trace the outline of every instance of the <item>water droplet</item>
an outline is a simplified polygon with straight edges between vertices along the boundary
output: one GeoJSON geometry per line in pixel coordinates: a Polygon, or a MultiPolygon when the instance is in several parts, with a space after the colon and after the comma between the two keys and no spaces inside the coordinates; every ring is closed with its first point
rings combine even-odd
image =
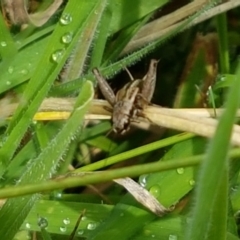
{"type": "Polygon", "coordinates": [[[191,179],[189,182],[190,185],[193,186],[195,185],[195,180],[191,179]]]}
{"type": "Polygon", "coordinates": [[[31,227],[30,223],[26,223],[25,226],[27,229],[30,229],[31,227]]]}
{"type": "Polygon", "coordinates": [[[10,81],[6,81],[6,85],[11,85],[11,82],[10,81]]]}
{"type": "Polygon", "coordinates": [[[158,197],[160,194],[160,189],[159,185],[155,185],[151,187],[149,191],[150,191],[150,192],[153,196],[158,197]]]}
{"type": "Polygon", "coordinates": [[[6,47],[7,45],[8,44],[4,41],[1,41],[0,44],[2,47],[6,47]]]}
{"type": "Polygon", "coordinates": [[[58,49],[60,50],[56,50],[52,55],[53,56],[51,56],[53,61],[58,63],[58,61],[59,63],[62,58],[64,53],[64,50],[62,49],[58,49]]]}
{"type": "Polygon", "coordinates": [[[226,77],[225,75],[220,75],[219,77],[219,81],[225,81],[226,77]]]}
{"type": "Polygon", "coordinates": [[[13,72],[13,67],[11,65],[8,69],[8,73],[12,74],[13,72]]]}
{"type": "Polygon", "coordinates": [[[64,34],[61,39],[64,44],[68,44],[72,41],[73,35],[73,34],[69,32],[65,34],[64,34]]]}
{"type": "Polygon", "coordinates": [[[84,215],[81,220],[84,221],[88,220],[87,219],[86,215],[85,217],[84,215]]]}
{"type": "Polygon", "coordinates": [[[146,187],[147,183],[147,179],[148,175],[146,174],[142,175],[139,177],[139,183],[142,187],[146,187]]]}
{"type": "Polygon", "coordinates": [[[97,224],[93,222],[91,222],[87,224],[87,229],[90,230],[94,230],[96,228],[97,224]]]}
{"type": "Polygon", "coordinates": [[[56,199],[61,199],[62,197],[62,191],[55,191],[51,193],[50,198],[55,200],[56,199]]]}
{"type": "Polygon", "coordinates": [[[48,226],[48,222],[46,218],[42,217],[39,217],[38,220],[38,226],[41,228],[46,228],[48,226]]]}
{"type": "Polygon", "coordinates": [[[83,235],[84,231],[82,230],[78,230],[77,234],[79,235],[83,235]]]}
{"type": "Polygon", "coordinates": [[[183,174],[184,172],[184,168],[178,168],[177,171],[178,174],[183,174]]]}
{"type": "Polygon", "coordinates": [[[68,218],[64,219],[63,218],[63,223],[66,225],[70,224],[70,219],[68,218]]]}
{"type": "Polygon", "coordinates": [[[67,230],[66,226],[62,226],[59,228],[62,233],[66,232],[67,230]]]}
{"type": "Polygon", "coordinates": [[[63,13],[60,19],[60,23],[63,25],[67,25],[71,23],[72,21],[72,16],[68,13],[63,13]]]}
{"type": "Polygon", "coordinates": [[[170,234],[168,240],[177,240],[179,238],[175,235],[170,234]]]}
{"type": "Polygon", "coordinates": [[[153,238],[155,238],[155,235],[153,234],[150,236],[153,238]]]}
{"type": "Polygon", "coordinates": [[[27,69],[23,69],[22,71],[21,69],[21,74],[25,75],[28,74],[28,70],[27,69]]]}

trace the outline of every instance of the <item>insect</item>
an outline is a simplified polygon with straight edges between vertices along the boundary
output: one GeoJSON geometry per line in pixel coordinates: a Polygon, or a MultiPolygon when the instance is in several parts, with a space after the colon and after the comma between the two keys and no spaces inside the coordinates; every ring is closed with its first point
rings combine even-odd
{"type": "Polygon", "coordinates": [[[122,134],[129,130],[131,121],[135,119],[138,116],[140,116],[144,107],[150,103],[155,89],[156,79],[156,72],[158,60],[152,59],[150,63],[148,71],[146,75],[143,79],[134,79],[130,74],[131,81],[128,83],[115,94],[105,79],[100,73],[97,68],[93,68],[93,72],[98,82],[101,91],[107,101],[109,102],[113,109],[112,116],[112,123],[113,131],[117,133],[122,134]]]}

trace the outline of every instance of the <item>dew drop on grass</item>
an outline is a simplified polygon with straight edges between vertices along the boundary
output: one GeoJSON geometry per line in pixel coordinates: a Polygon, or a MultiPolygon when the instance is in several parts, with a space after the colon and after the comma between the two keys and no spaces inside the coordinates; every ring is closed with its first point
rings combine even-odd
{"type": "Polygon", "coordinates": [[[38,220],[38,226],[41,228],[46,228],[48,226],[48,222],[46,218],[42,217],[39,217],[38,220]]]}
{"type": "Polygon", "coordinates": [[[58,199],[61,199],[62,197],[62,192],[57,192],[55,196],[57,200],[58,199]]]}
{"type": "Polygon", "coordinates": [[[67,230],[66,226],[62,226],[58,229],[60,229],[60,232],[64,233],[64,232],[68,231],[67,230]]]}
{"type": "Polygon", "coordinates": [[[72,16],[68,13],[63,13],[60,19],[60,23],[63,25],[67,25],[71,23],[72,21],[72,16]]]}
{"type": "Polygon", "coordinates": [[[73,34],[69,32],[65,34],[64,34],[61,39],[64,44],[68,44],[72,41],[73,35],[73,34]]]}
{"type": "Polygon", "coordinates": [[[179,238],[175,235],[170,234],[168,240],[177,240],[179,238]]]}
{"type": "Polygon", "coordinates": [[[90,230],[94,230],[96,228],[97,224],[93,222],[91,222],[87,224],[87,229],[90,230]]]}
{"type": "Polygon", "coordinates": [[[64,220],[63,218],[63,223],[66,225],[70,224],[70,219],[69,218],[65,218],[64,220]]]}
{"type": "Polygon", "coordinates": [[[11,65],[8,69],[8,73],[12,74],[13,72],[13,67],[11,65]]]}
{"type": "Polygon", "coordinates": [[[147,183],[147,179],[148,175],[146,174],[142,175],[139,177],[139,183],[142,187],[146,187],[147,183]]]}
{"type": "Polygon", "coordinates": [[[1,47],[6,47],[7,45],[8,44],[4,41],[1,41],[0,44],[1,47]]]}
{"type": "Polygon", "coordinates": [[[52,60],[57,63],[60,62],[61,58],[62,59],[64,52],[64,50],[62,49],[58,49],[60,50],[56,50],[51,56],[52,60]]]}
{"type": "Polygon", "coordinates": [[[77,234],[79,235],[83,235],[84,231],[82,230],[78,230],[77,234]]]}
{"type": "Polygon", "coordinates": [[[219,74],[218,77],[218,79],[216,80],[221,81],[225,81],[226,80],[226,76],[222,74],[219,74]]]}
{"type": "Polygon", "coordinates": [[[30,223],[26,223],[25,226],[27,229],[30,229],[31,227],[30,223]]]}
{"type": "Polygon", "coordinates": [[[36,125],[37,123],[36,119],[35,121],[34,119],[32,122],[33,125],[36,125]]]}
{"type": "Polygon", "coordinates": [[[10,81],[6,81],[6,85],[11,85],[11,82],[10,81]]]}
{"type": "Polygon", "coordinates": [[[26,69],[22,69],[21,72],[21,74],[25,75],[28,74],[28,70],[26,69]]]}
{"type": "Polygon", "coordinates": [[[151,187],[149,191],[150,191],[150,192],[153,196],[158,197],[160,194],[160,187],[157,185],[155,185],[151,187]]]}
{"type": "Polygon", "coordinates": [[[183,174],[184,172],[184,168],[178,168],[177,171],[178,174],[183,174]]]}
{"type": "Polygon", "coordinates": [[[195,182],[192,178],[189,182],[190,185],[193,186],[195,185],[195,182]]]}

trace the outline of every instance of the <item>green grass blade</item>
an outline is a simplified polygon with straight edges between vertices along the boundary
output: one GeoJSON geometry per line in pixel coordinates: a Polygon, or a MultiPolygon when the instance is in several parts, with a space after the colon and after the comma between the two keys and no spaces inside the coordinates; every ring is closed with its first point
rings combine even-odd
{"type": "MultiPolygon", "coordinates": [[[[209,222],[209,214],[211,217],[214,202],[215,202],[221,181],[221,178],[226,170],[227,164],[228,166],[227,160],[229,148],[229,144],[233,125],[235,121],[235,115],[240,103],[240,96],[239,92],[240,86],[240,64],[238,67],[235,80],[234,80],[230,91],[228,97],[226,104],[226,110],[221,117],[214,137],[210,144],[208,152],[206,157],[204,160],[200,170],[198,183],[196,191],[196,197],[195,204],[193,212],[192,221],[190,225],[186,231],[186,235],[185,239],[208,239],[208,232],[212,225],[217,224],[209,222]]],[[[222,236],[222,240],[226,238],[226,236],[222,236]]]]}
{"type": "Polygon", "coordinates": [[[13,117],[10,122],[6,132],[7,137],[0,151],[0,154],[2,163],[0,173],[3,173],[10,160],[11,159],[34,115],[50,88],[63,66],[66,60],[77,42],[80,32],[83,31],[84,24],[88,16],[89,11],[91,10],[94,3],[82,2],[80,3],[76,0],[70,0],[68,3],[51,37],[40,61],[32,77],[23,94],[21,102],[13,117]],[[71,31],[73,35],[73,39],[70,43],[66,44],[62,41],[62,36],[71,31]],[[68,13],[71,12],[71,15],[68,13]]]}
{"type": "MultiPolygon", "coordinates": [[[[134,177],[139,176],[143,174],[154,173],[154,172],[171,170],[173,169],[184,168],[200,164],[205,155],[197,155],[186,158],[176,159],[172,161],[161,162],[145,164],[140,165],[136,166],[126,167],[120,169],[110,170],[82,176],[80,173],[80,178],[72,177],[66,178],[59,182],[49,181],[41,183],[31,184],[21,185],[23,186],[6,187],[0,190],[0,198],[5,198],[21,196],[38,192],[39,191],[49,191],[58,189],[62,189],[71,187],[82,186],[103,182],[118,178],[127,177],[125,176],[134,177]]],[[[238,148],[230,151],[230,157],[234,159],[238,158],[240,155],[240,151],[238,148]]],[[[191,184],[189,180],[187,184],[191,184]]]]}
{"type": "MultiPolygon", "coordinates": [[[[37,182],[45,180],[51,177],[54,172],[55,172],[61,158],[72,139],[75,136],[76,132],[80,130],[79,126],[83,120],[85,114],[90,104],[93,97],[93,87],[91,82],[87,81],[84,85],[82,91],[77,99],[74,110],[71,116],[57,136],[50,142],[48,146],[44,148],[40,155],[33,161],[31,163],[18,181],[19,186],[20,185],[32,182],[38,183],[37,182]]],[[[33,195],[20,198],[13,198],[8,200],[0,210],[0,222],[2,222],[0,232],[0,236],[4,239],[12,239],[22,224],[24,220],[34,203],[39,197],[38,193],[33,195]],[[11,228],[9,227],[11,224],[11,228]]]]}
{"type": "Polygon", "coordinates": [[[97,26],[98,26],[104,12],[104,10],[106,6],[107,1],[106,0],[102,0],[95,4],[95,5],[89,14],[84,27],[87,30],[83,32],[79,38],[80,43],[77,44],[70,57],[70,59],[65,70],[64,79],[62,80],[69,81],[75,79],[82,75],[84,68],[85,61],[86,61],[89,50],[96,32],[97,26]]]}
{"type": "Polygon", "coordinates": [[[218,35],[219,42],[218,40],[219,45],[220,63],[220,72],[225,74],[229,73],[230,69],[229,55],[229,51],[228,37],[227,32],[228,34],[227,27],[227,20],[226,13],[224,13],[216,17],[216,23],[218,35]]]}
{"type": "Polygon", "coordinates": [[[121,153],[117,155],[113,156],[110,157],[89,165],[79,168],[76,172],[92,171],[97,170],[102,168],[116,163],[122,161],[129,159],[148,152],[168,146],[177,142],[183,141],[187,139],[191,138],[195,135],[191,134],[180,134],[178,135],[154,142],[138,148],[121,153]]]}
{"type": "Polygon", "coordinates": [[[92,68],[100,66],[102,61],[103,56],[107,40],[108,39],[107,36],[109,36],[109,29],[112,18],[112,12],[109,10],[110,4],[113,4],[113,2],[109,1],[102,18],[99,24],[97,29],[97,33],[93,43],[94,46],[92,50],[91,57],[91,61],[89,65],[89,69],[91,70],[92,68]]]}
{"type": "Polygon", "coordinates": [[[80,214],[84,209],[86,210],[77,232],[77,237],[88,237],[92,230],[90,227],[91,226],[96,228],[99,224],[107,215],[112,210],[112,206],[104,204],[99,205],[98,203],[90,203],[63,201],[59,201],[41,200],[36,202],[23,224],[22,223],[21,229],[29,230],[34,231],[38,231],[39,227],[37,223],[37,214],[47,219],[48,223],[47,231],[50,233],[54,233],[64,235],[70,235],[80,214]]]}
{"type": "MultiPolygon", "coordinates": [[[[179,33],[189,26],[190,23],[203,12],[206,11],[212,7],[214,3],[212,1],[209,3],[196,13],[191,16],[187,19],[179,26],[174,29],[169,33],[168,33],[160,39],[157,40],[149,43],[148,45],[138,50],[116,62],[109,65],[108,67],[104,68],[100,68],[100,70],[103,76],[108,78],[113,76],[117,73],[123,69],[123,67],[132,65],[134,63],[152,51],[161,44],[165,42],[179,33]]],[[[81,80],[85,78],[88,79],[94,79],[94,78],[92,73],[88,73],[87,75],[83,76],[83,78],[77,79],[74,80],[69,83],[62,84],[51,89],[50,94],[53,96],[65,96],[75,91],[75,89],[80,87],[81,85],[81,80]]]]}
{"type": "Polygon", "coordinates": [[[123,0],[110,5],[113,16],[110,27],[111,31],[111,33],[114,33],[119,30],[132,24],[148,14],[162,7],[169,2],[171,1],[167,0],[153,0],[149,2],[144,0],[131,1],[125,0],[123,0]]]}
{"type": "Polygon", "coordinates": [[[0,69],[1,73],[0,78],[0,92],[1,94],[27,81],[33,74],[39,62],[43,52],[49,39],[50,38],[46,38],[35,42],[23,49],[19,51],[17,55],[11,57],[9,61],[5,61],[0,64],[0,69]]]}
{"type": "Polygon", "coordinates": [[[226,168],[224,172],[221,177],[219,186],[215,200],[213,206],[212,213],[212,217],[211,215],[209,221],[211,225],[209,229],[209,239],[220,239],[225,239],[225,237],[227,233],[227,226],[228,206],[228,172],[226,168]]]}
{"type": "Polygon", "coordinates": [[[152,16],[152,14],[148,14],[148,15],[136,23],[135,23],[129,27],[123,30],[120,35],[111,46],[107,49],[104,57],[104,61],[102,65],[102,66],[106,66],[111,62],[116,61],[116,60],[120,55],[122,51],[131,39],[137,32],[152,16]]]}
{"type": "Polygon", "coordinates": [[[17,54],[17,49],[14,41],[11,35],[9,30],[6,25],[2,15],[2,13],[0,13],[0,60],[4,61],[12,57],[16,54],[17,54]]]}

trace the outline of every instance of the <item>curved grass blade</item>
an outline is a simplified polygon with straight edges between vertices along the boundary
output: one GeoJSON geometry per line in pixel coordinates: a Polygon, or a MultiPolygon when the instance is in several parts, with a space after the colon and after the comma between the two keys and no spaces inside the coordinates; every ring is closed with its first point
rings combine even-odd
{"type": "Polygon", "coordinates": [[[10,31],[7,27],[4,21],[2,13],[0,11],[0,59],[3,61],[8,61],[8,59],[12,57],[16,54],[17,54],[17,48],[13,39],[10,33],[10,31]]]}
{"type": "MultiPolygon", "coordinates": [[[[220,186],[221,180],[224,176],[224,171],[228,171],[228,153],[230,145],[230,139],[233,125],[235,121],[235,115],[240,103],[240,95],[239,91],[240,87],[240,65],[238,62],[238,67],[235,79],[230,90],[226,104],[226,110],[221,117],[214,137],[210,144],[207,155],[203,162],[199,173],[197,189],[196,190],[195,197],[196,197],[191,224],[187,227],[185,239],[208,239],[209,232],[213,226],[217,228],[225,228],[224,230],[219,229],[215,231],[223,231],[222,233],[221,239],[226,239],[226,226],[222,223],[219,227],[217,222],[210,222],[209,219],[213,214],[212,210],[216,208],[214,205],[220,186]]],[[[220,211],[224,211],[224,207],[223,209],[217,209],[220,211]]],[[[225,216],[225,221],[227,221],[227,216],[225,216]]]]}
{"type": "Polygon", "coordinates": [[[1,166],[0,173],[2,174],[12,157],[17,148],[35,113],[39,107],[42,101],[47,94],[50,88],[63,66],[65,62],[75,45],[79,37],[85,26],[85,20],[89,17],[88,13],[91,12],[93,5],[98,3],[92,2],[80,2],[76,0],[70,0],[68,3],[54,31],[49,40],[48,44],[36,69],[23,94],[22,99],[17,110],[16,111],[10,122],[6,132],[6,139],[0,150],[1,162],[1,166]],[[64,35],[69,32],[73,33],[73,38],[71,42],[67,44],[61,40],[64,35]],[[71,12],[71,15],[68,13],[71,12]]]}
{"type": "MultiPolygon", "coordinates": [[[[16,184],[20,186],[30,182],[35,182],[35,183],[43,181],[51,177],[55,172],[61,158],[72,139],[75,135],[77,131],[80,131],[81,127],[81,123],[84,119],[84,115],[87,111],[93,97],[93,87],[91,82],[87,81],[83,86],[82,90],[76,101],[73,113],[62,129],[54,139],[46,146],[38,157],[30,163],[26,170],[16,184]]],[[[16,198],[8,199],[1,209],[0,212],[0,220],[2,223],[0,231],[0,236],[4,239],[12,239],[16,233],[26,217],[36,200],[40,198],[40,194],[36,194],[28,196],[20,198],[16,198]]]]}

